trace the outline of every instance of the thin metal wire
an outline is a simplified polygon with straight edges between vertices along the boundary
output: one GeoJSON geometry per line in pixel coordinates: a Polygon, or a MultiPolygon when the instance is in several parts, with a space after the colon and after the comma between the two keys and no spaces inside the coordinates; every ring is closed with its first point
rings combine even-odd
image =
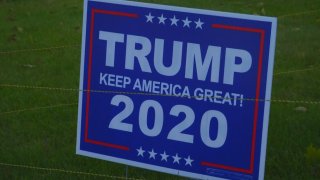
{"type": "Polygon", "coordinates": [[[287,14],[278,16],[279,20],[280,19],[293,16],[297,16],[309,14],[313,13],[320,12],[320,9],[314,9],[316,10],[311,10],[299,12],[287,14]]]}
{"type": "Polygon", "coordinates": [[[13,110],[8,111],[4,112],[0,112],[0,115],[4,115],[9,114],[18,113],[28,111],[33,111],[45,109],[60,108],[58,107],[74,106],[79,104],[77,103],[71,103],[67,104],[60,104],[54,105],[44,106],[38,107],[28,108],[13,110]]]}
{"type": "MultiPolygon", "coordinates": [[[[173,97],[188,98],[186,97],[182,97],[174,95],[160,94],[149,93],[139,92],[130,92],[118,91],[98,90],[85,90],[69,88],[46,87],[32,86],[24,85],[6,84],[0,84],[0,87],[10,87],[17,88],[38,89],[46,90],[61,91],[82,92],[107,93],[112,94],[124,94],[135,95],[156,96],[169,97],[173,97]]],[[[266,102],[287,103],[291,103],[312,104],[320,104],[320,101],[316,100],[298,100],[278,99],[277,98],[271,99],[266,99],[246,98],[233,98],[215,97],[210,97],[206,96],[206,98],[218,99],[223,100],[228,100],[253,101],[266,102]]],[[[197,99],[202,98],[204,97],[198,96],[190,96],[190,98],[194,98],[197,99]]]]}
{"type": "MultiPolygon", "coordinates": [[[[26,52],[39,51],[48,51],[58,49],[69,48],[76,47],[80,47],[80,44],[75,44],[71,45],[66,45],[56,46],[40,48],[22,49],[12,50],[4,51],[0,51],[0,55],[13,54],[26,52]]],[[[311,10],[299,12],[286,14],[278,16],[279,19],[282,19],[287,17],[296,16],[304,15],[313,13],[320,12],[320,9],[314,9],[316,10],[311,10]]]]}
{"type": "Polygon", "coordinates": [[[300,69],[292,70],[280,72],[276,72],[275,71],[274,76],[278,76],[283,74],[287,74],[300,72],[304,72],[314,70],[319,70],[320,68],[320,67],[308,67],[310,68],[300,69]]]}
{"type": "Polygon", "coordinates": [[[56,46],[40,48],[23,49],[12,50],[4,51],[0,51],[0,55],[16,54],[19,53],[33,52],[42,51],[48,51],[62,49],[67,48],[71,48],[80,47],[80,44],[74,44],[72,45],[66,45],[56,46]]]}
{"type": "Polygon", "coordinates": [[[23,168],[37,170],[44,171],[48,171],[62,173],[74,174],[81,175],[91,176],[100,177],[115,179],[121,179],[126,180],[124,179],[133,180],[141,180],[143,179],[129,178],[117,176],[108,175],[104,174],[99,174],[95,173],[85,172],[69,170],[53,168],[39,167],[30,165],[14,164],[0,162],[0,165],[3,166],[12,167],[23,168]]]}

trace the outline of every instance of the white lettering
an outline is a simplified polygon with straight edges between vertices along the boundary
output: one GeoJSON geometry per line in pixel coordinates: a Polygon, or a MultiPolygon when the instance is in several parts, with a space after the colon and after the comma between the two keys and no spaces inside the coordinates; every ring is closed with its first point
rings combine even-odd
{"type": "Polygon", "coordinates": [[[216,82],[216,84],[219,80],[220,57],[221,55],[221,47],[212,46],[208,46],[204,61],[202,58],[200,46],[199,44],[189,43],[187,45],[187,53],[186,62],[185,77],[189,79],[193,79],[193,77],[194,65],[195,63],[198,80],[200,80],[205,81],[209,70],[210,65],[211,63],[211,76],[210,81],[212,82],[216,82]]]}
{"type": "MultiPolygon", "coordinates": [[[[209,45],[204,47],[199,44],[187,42],[186,48],[183,48],[185,42],[177,41],[172,41],[172,43],[166,43],[164,39],[154,38],[153,41],[146,37],[134,35],[103,31],[99,31],[99,40],[106,40],[106,53],[105,66],[111,67],[115,67],[116,49],[125,47],[125,53],[124,68],[128,70],[134,70],[139,67],[143,73],[152,73],[153,70],[159,74],[165,76],[176,76],[179,72],[184,71],[184,78],[189,79],[196,79],[202,81],[209,81],[215,83],[219,83],[220,73],[223,73],[223,84],[232,85],[234,84],[236,74],[242,74],[248,72],[252,65],[252,59],[251,55],[248,51],[240,49],[228,48],[225,49],[225,55],[224,59],[221,56],[222,47],[209,45]],[[171,45],[172,52],[171,64],[169,65],[165,55],[171,52],[171,51],[164,51],[169,48],[164,44],[171,45]],[[124,46],[116,46],[117,43],[125,43],[127,44],[124,46]],[[182,58],[185,58],[185,65],[182,61],[182,58]],[[220,68],[222,65],[225,67],[220,68]],[[182,67],[183,64],[186,67],[182,67]]],[[[115,77],[110,77],[109,80],[112,85],[117,81],[118,83],[123,84],[120,79],[116,80],[113,79],[115,77]]],[[[100,79],[100,84],[105,83],[106,79],[104,74],[100,79]]],[[[209,98],[205,99],[209,101],[213,101],[209,98]]],[[[168,87],[163,89],[173,89],[168,87]]],[[[151,85],[147,84],[147,88],[151,85]]]]}
{"type": "Polygon", "coordinates": [[[178,41],[174,41],[173,43],[173,47],[172,64],[168,67],[165,66],[163,61],[164,61],[163,55],[164,53],[164,41],[165,40],[156,38],[155,40],[154,57],[154,64],[156,71],[160,74],[167,76],[172,76],[176,75],[179,71],[181,66],[182,55],[182,51],[183,43],[178,41]]]}
{"type": "Polygon", "coordinates": [[[250,69],[252,62],[252,58],[249,52],[244,50],[230,48],[226,48],[225,62],[224,71],[224,77],[223,81],[225,85],[226,84],[233,85],[234,81],[234,75],[236,72],[240,73],[244,73],[248,71],[250,69]],[[236,63],[236,59],[241,59],[241,63],[236,63]]]}
{"type": "Polygon", "coordinates": [[[146,72],[151,73],[151,70],[147,57],[149,54],[151,50],[151,43],[149,39],[145,37],[132,35],[127,35],[126,55],[125,65],[125,69],[134,70],[134,65],[135,59],[139,61],[138,62],[142,71],[142,72],[146,72]],[[136,49],[137,47],[135,46],[140,45],[141,47],[141,49],[136,49]]]}
{"type": "Polygon", "coordinates": [[[99,31],[99,38],[100,40],[104,40],[107,42],[106,47],[106,57],[105,66],[106,66],[114,67],[115,55],[115,50],[117,41],[118,42],[123,43],[124,41],[124,35],[119,33],[108,32],[104,31],[99,31]]]}
{"type": "Polygon", "coordinates": [[[114,74],[100,73],[100,77],[99,81],[100,85],[113,86],[111,87],[126,88],[130,83],[131,85],[131,78],[126,76],[116,75],[114,74]]]}

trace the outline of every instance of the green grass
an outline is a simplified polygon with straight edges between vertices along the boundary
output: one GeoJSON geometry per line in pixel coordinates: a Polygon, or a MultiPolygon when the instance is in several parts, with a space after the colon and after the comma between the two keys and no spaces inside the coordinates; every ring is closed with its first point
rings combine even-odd
{"type": "MultiPolygon", "coordinates": [[[[73,46],[54,50],[7,54],[0,54],[0,84],[11,84],[68,88],[78,88],[79,81],[80,51],[82,16],[82,1],[76,0],[0,0],[0,51],[68,45],[73,46]]],[[[76,130],[77,118],[77,106],[60,107],[6,114],[1,113],[18,109],[37,107],[60,104],[77,103],[78,92],[72,91],[59,91],[39,89],[12,88],[0,86],[0,162],[4,163],[61,169],[119,176],[125,176],[125,166],[108,162],[75,155],[76,130]]],[[[273,81],[272,98],[277,99],[320,101],[320,15],[320,11],[311,13],[284,17],[278,19],[277,45],[275,63],[275,72],[279,72],[312,67],[319,67],[313,70],[279,75],[275,76],[273,81]]],[[[320,148],[320,105],[297,103],[279,103],[273,102],[271,106],[265,179],[320,179],[314,172],[312,165],[308,164],[305,157],[306,149],[312,144],[316,147],[320,148]],[[303,106],[307,108],[306,112],[295,111],[294,107],[303,106]]],[[[320,9],[320,0],[272,0],[264,2],[250,0],[244,1],[195,0],[191,1],[171,0],[144,0],[148,2],[233,12],[237,12],[249,14],[263,14],[276,17],[294,13],[320,9]]],[[[38,170],[27,168],[0,165],[0,179],[100,179],[104,177],[83,175],[53,171],[38,170]]],[[[150,179],[183,179],[178,177],[156,172],[130,167],[129,172],[130,177],[150,179]]]]}

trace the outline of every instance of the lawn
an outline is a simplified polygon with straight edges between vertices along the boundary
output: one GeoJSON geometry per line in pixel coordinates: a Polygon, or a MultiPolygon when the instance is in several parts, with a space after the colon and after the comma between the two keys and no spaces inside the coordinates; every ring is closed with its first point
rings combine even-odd
{"type": "MultiPolygon", "coordinates": [[[[0,0],[0,179],[102,179],[120,179],[126,175],[126,166],[76,155],[75,152],[78,92],[81,45],[82,9],[83,2],[79,0],[0,0]]],[[[195,0],[191,1],[171,0],[143,0],[146,2],[231,12],[262,15],[278,17],[278,24],[274,80],[273,78],[272,98],[268,142],[265,179],[320,179],[320,70],[320,0],[277,0],[259,1],[249,0],[245,1],[233,0],[228,1],[210,0],[195,0]],[[310,154],[310,148],[317,152],[310,154]]],[[[132,167],[128,167],[128,178],[155,179],[183,179],[179,177],[132,167]]]]}

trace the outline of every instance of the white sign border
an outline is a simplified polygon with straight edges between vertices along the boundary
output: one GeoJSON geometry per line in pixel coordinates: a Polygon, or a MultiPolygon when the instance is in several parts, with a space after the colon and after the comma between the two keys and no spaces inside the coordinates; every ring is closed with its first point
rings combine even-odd
{"type": "MultiPolygon", "coordinates": [[[[271,22],[271,29],[270,46],[269,53],[267,79],[266,81],[267,83],[265,91],[265,99],[271,99],[271,95],[274,61],[276,39],[277,19],[273,17],[258,16],[234,13],[222,12],[210,10],[197,9],[164,5],[151,4],[140,2],[127,1],[119,0],[84,0],[83,14],[82,41],[81,61],[79,90],[81,89],[83,88],[83,83],[86,37],[87,9],[88,1],[101,2],[125,5],[167,10],[201,14],[206,15],[213,15],[217,16],[234,18],[251,20],[260,21],[271,22]]],[[[200,179],[204,179],[221,180],[222,178],[215,177],[173,169],[138,162],[94,153],[86,151],[80,149],[81,126],[82,114],[82,106],[83,92],[79,91],[78,116],[77,131],[76,154],[104,160],[113,161],[111,162],[126,164],[132,166],[158,171],[171,174],[200,179]]],[[[264,179],[265,165],[268,129],[270,109],[270,101],[265,101],[264,108],[263,124],[262,137],[260,157],[259,174],[259,180],[264,179]]]]}

